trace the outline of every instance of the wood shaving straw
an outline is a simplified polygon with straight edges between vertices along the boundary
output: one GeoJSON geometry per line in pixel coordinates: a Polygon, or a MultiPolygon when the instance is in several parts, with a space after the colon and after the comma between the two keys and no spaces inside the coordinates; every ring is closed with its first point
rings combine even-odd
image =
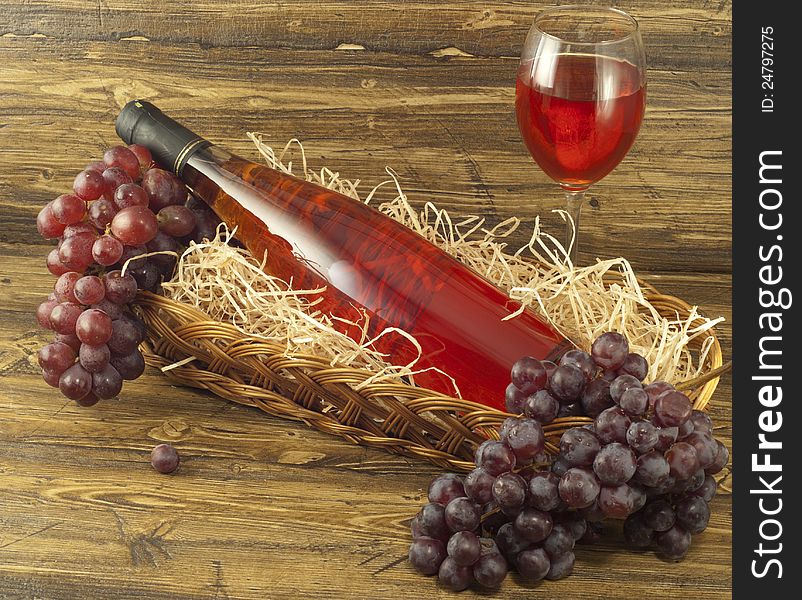
{"type": "MultiPolygon", "coordinates": [[[[489,229],[482,218],[476,216],[454,217],[428,201],[420,212],[411,207],[394,172],[388,168],[389,179],[374,187],[362,201],[369,204],[381,188],[392,184],[396,197],[377,206],[378,210],[418,233],[501,287],[514,299],[542,314],[557,328],[586,350],[594,338],[606,331],[619,331],[629,339],[631,351],[641,353],[650,363],[649,380],[661,379],[676,383],[699,375],[714,338],[707,332],[724,318],[705,319],[693,308],[687,318],[664,318],[646,299],[628,260],[618,257],[583,267],[573,267],[563,246],[556,238],[542,231],[537,217],[528,244],[512,252],[507,241],[522,225],[520,218],[512,217],[489,229]],[[702,352],[693,354],[688,347],[690,340],[703,336],[702,352]],[[618,274],[618,283],[605,285],[605,274],[618,274]]],[[[377,374],[370,381],[415,375],[415,361],[405,366],[389,366],[366,338],[367,321],[361,323],[363,337],[358,343],[335,330],[332,317],[315,310],[313,296],[321,290],[293,290],[288,283],[264,273],[259,262],[246,251],[228,244],[234,233],[221,225],[214,240],[192,244],[181,256],[173,279],[163,284],[164,295],[199,308],[215,320],[231,322],[243,332],[285,344],[287,354],[312,354],[328,358],[333,366],[349,366],[369,369],[377,374]]],[[[262,141],[262,134],[247,133],[268,166],[298,176],[359,200],[358,180],[350,181],[325,167],[316,172],[309,167],[301,142],[293,138],[278,155],[262,141]],[[294,145],[300,155],[301,169],[293,169],[294,145]]],[[[380,335],[401,335],[419,348],[412,335],[394,328],[380,335]]],[[[559,210],[564,220],[571,217],[559,210]]]]}

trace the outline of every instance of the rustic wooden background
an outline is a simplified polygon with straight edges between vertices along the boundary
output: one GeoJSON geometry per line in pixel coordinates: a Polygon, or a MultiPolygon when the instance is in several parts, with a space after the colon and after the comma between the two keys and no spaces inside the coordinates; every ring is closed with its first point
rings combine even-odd
{"type": "MultiPolygon", "coordinates": [[[[415,203],[431,200],[457,212],[482,213],[493,223],[511,215],[544,217],[547,227],[559,228],[550,210],[561,207],[560,193],[532,163],[517,133],[513,110],[513,83],[518,53],[533,15],[545,4],[538,1],[314,1],[256,2],[249,0],[175,2],[118,0],[4,0],[0,9],[0,501],[0,598],[50,599],[412,598],[449,597],[433,580],[417,576],[404,560],[408,542],[407,522],[421,504],[434,467],[361,448],[192,390],[174,388],[155,371],[127,386],[119,399],[81,410],[46,386],[37,373],[35,351],[48,339],[32,318],[34,307],[53,287],[43,263],[49,244],[37,237],[34,220],[39,207],[69,187],[76,171],[116,140],[112,124],[120,106],[134,97],[150,99],[203,134],[247,156],[254,154],[243,132],[261,130],[276,146],[295,136],[305,141],[311,161],[374,184],[383,178],[385,164],[393,167],[415,203]],[[159,477],[148,465],[149,449],[163,440],[175,444],[185,461],[176,475],[159,477]]],[[[725,1],[623,0],[616,5],[640,19],[648,60],[648,109],[639,139],[620,167],[591,191],[583,225],[583,260],[623,254],[658,287],[700,305],[707,314],[729,319],[719,330],[726,356],[731,349],[730,72],[731,2],[725,1]]],[[[724,598],[730,596],[731,501],[722,494],[714,500],[711,528],[696,538],[688,559],[676,565],[624,551],[618,534],[598,546],[580,548],[574,576],[527,589],[515,576],[505,580],[502,597],[621,598],[724,598]]],[[[714,398],[711,413],[728,445],[731,433],[730,380],[725,377],[714,398]]]]}

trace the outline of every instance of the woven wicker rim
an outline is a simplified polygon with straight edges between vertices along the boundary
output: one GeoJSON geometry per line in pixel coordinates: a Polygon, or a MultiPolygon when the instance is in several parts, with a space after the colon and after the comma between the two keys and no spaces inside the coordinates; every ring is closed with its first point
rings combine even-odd
{"type": "MultiPolygon", "coordinates": [[[[160,369],[171,367],[164,373],[180,384],[207,390],[224,399],[257,408],[271,415],[301,421],[314,428],[343,438],[353,443],[424,459],[444,468],[464,472],[474,468],[472,458],[476,446],[486,439],[498,437],[497,428],[509,414],[486,406],[404,383],[365,382],[375,374],[365,369],[331,366],[328,360],[313,355],[301,354],[286,355],[283,344],[245,334],[231,324],[214,321],[198,309],[149,292],[141,292],[137,301],[138,309],[148,328],[148,338],[144,345],[146,364],[160,369]]],[[[690,396],[696,409],[705,410],[716,388],[720,375],[730,369],[730,364],[724,365],[720,343],[711,329],[712,346],[706,358],[704,375],[677,385],[690,396]]],[[[691,306],[682,299],[660,293],[650,284],[640,282],[648,300],[661,315],[673,318],[689,315],[691,306]]],[[[547,452],[556,453],[559,437],[566,429],[591,422],[589,417],[565,417],[545,426],[547,452]]],[[[698,351],[704,339],[700,338],[691,343],[691,349],[698,351]]]]}

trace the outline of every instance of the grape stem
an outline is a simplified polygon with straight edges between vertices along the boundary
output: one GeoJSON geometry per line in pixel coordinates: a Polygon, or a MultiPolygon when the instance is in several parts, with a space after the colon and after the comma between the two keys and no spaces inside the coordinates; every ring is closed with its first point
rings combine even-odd
{"type": "Polygon", "coordinates": [[[127,268],[130,262],[153,256],[158,255],[169,255],[173,256],[177,259],[181,258],[175,251],[167,250],[162,251],[157,251],[145,253],[132,257],[125,261],[121,270],[120,276],[125,276],[127,268]]]}

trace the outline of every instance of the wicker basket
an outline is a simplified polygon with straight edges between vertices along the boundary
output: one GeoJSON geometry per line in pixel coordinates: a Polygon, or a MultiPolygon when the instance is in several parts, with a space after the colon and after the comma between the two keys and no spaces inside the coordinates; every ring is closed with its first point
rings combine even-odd
{"type": "MultiPolygon", "coordinates": [[[[180,384],[208,390],[221,398],[260,409],[271,415],[301,421],[319,430],[342,437],[351,442],[408,456],[421,457],[450,470],[467,471],[473,468],[473,451],[485,438],[498,438],[497,427],[509,414],[472,402],[446,396],[431,390],[402,383],[363,383],[374,374],[364,369],[332,368],[327,360],[311,355],[286,355],[282,344],[244,334],[231,324],[214,321],[193,307],[143,291],[136,303],[149,331],[145,346],[146,363],[159,369],[174,364],[165,374],[180,384]]],[[[706,358],[705,375],[678,385],[690,395],[696,409],[704,409],[714,392],[720,375],[729,365],[723,366],[720,345],[712,330],[713,346],[706,358]]],[[[641,282],[648,299],[660,313],[668,317],[687,316],[691,307],[683,300],[659,293],[654,287],[641,282]]],[[[565,417],[545,426],[548,450],[555,454],[558,437],[568,428],[590,422],[588,417],[565,417]]],[[[697,339],[696,351],[704,340],[697,339]]]]}

